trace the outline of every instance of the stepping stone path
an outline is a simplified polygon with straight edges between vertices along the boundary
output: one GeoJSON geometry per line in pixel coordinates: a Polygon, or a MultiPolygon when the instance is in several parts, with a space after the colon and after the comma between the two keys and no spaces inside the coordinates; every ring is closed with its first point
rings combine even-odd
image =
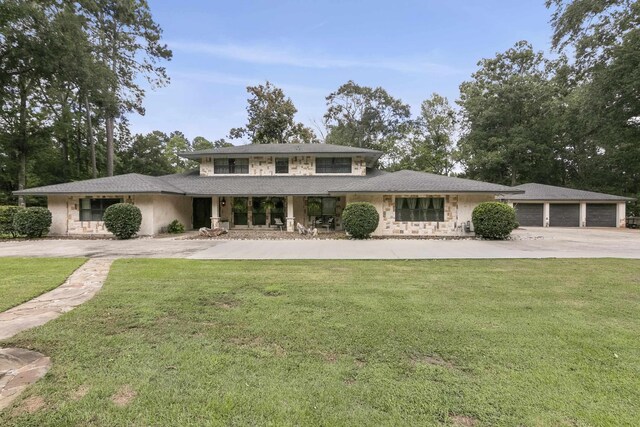
{"type": "MultiPolygon", "coordinates": [[[[102,286],[107,276],[113,259],[90,259],[69,276],[62,285],[23,304],[0,313],[0,340],[9,338],[27,329],[42,325],[60,316],[92,298],[102,286]]],[[[37,352],[16,348],[0,348],[0,411],[6,407],[27,387],[46,374],[50,366],[49,358],[37,352]]]]}

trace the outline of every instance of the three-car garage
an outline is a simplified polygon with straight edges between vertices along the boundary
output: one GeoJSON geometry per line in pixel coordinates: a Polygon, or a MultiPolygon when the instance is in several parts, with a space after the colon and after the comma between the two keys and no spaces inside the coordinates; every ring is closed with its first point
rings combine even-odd
{"type": "Polygon", "coordinates": [[[634,199],[619,196],[538,184],[525,184],[514,188],[524,190],[523,194],[510,195],[508,202],[512,204],[515,209],[519,225],[525,227],[624,227],[626,202],[634,199]]]}

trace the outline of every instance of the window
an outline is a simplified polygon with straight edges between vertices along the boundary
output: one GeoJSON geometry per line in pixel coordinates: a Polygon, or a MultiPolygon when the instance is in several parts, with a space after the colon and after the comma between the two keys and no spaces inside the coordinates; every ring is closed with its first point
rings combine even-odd
{"type": "Polygon", "coordinates": [[[338,158],[321,158],[316,158],[316,173],[352,173],[352,160],[350,157],[338,158]]]}
{"type": "Polygon", "coordinates": [[[104,212],[108,207],[114,204],[123,202],[123,200],[119,198],[110,198],[98,199],[84,198],[80,200],[80,221],[102,221],[104,212]]]}
{"type": "Polygon", "coordinates": [[[307,201],[307,210],[309,216],[336,216],[337,199],[332,197],[326,197],[322,198],[318,197],[310,197],[307,201]]]}
{"type": "Polygon", "coordinates": [[[217,158],[219,159],[214,159],[214,174],[249,174],[249,160],[245,158],[229,158],[223,159],[217,158]]]}
{"type": "Polygon", "coordinates": [[[395,217],[396,221],[444,221],[444,198],[396,198],[395,204],[396,212],[395,217]]]}
{"type": "Polygon", "coordinates": [[[275,161],[275,173],[278,174],[288,174],[289,170],[289,159],[287,158],[276,158],[275,161]]]}

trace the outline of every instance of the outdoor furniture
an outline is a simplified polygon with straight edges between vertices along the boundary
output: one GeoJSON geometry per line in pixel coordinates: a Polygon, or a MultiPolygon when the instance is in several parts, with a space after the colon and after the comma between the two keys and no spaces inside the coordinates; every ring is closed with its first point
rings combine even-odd
{"type": "Polygon", "coordinates": [[[284,225],[285,225],[280,218],[275,218],[274,221],[274,225],[281,231],[283,231],[284,225]]]}
{"type": "Polygon", "coordinates": [[[327,231],[332,230],[330,229],[335,229],[335,218],[333,217],[329,217],[327,221],[322,223],[321,225],[322,227],[327,229],[327,231]]]}

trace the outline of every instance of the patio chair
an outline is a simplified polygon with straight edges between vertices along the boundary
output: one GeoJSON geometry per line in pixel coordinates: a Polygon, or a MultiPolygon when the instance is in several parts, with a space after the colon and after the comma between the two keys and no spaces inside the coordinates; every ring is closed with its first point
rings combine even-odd
{"type": "Polygon", "coordinates": [[[275,218],[274,220],[274,224],[277,228],[278,226],[279,231],[283,231],[284,225],[285,225],[280,218],[275,218]]]}
{"type": "Polygon", "coordinates": [[[330,217],[327,221],[322,223],[322,227],[327,229],[327,231],[328,231],[335,228],[334,223],[335,225],[335,219],[334,217],[330,217]]]}

